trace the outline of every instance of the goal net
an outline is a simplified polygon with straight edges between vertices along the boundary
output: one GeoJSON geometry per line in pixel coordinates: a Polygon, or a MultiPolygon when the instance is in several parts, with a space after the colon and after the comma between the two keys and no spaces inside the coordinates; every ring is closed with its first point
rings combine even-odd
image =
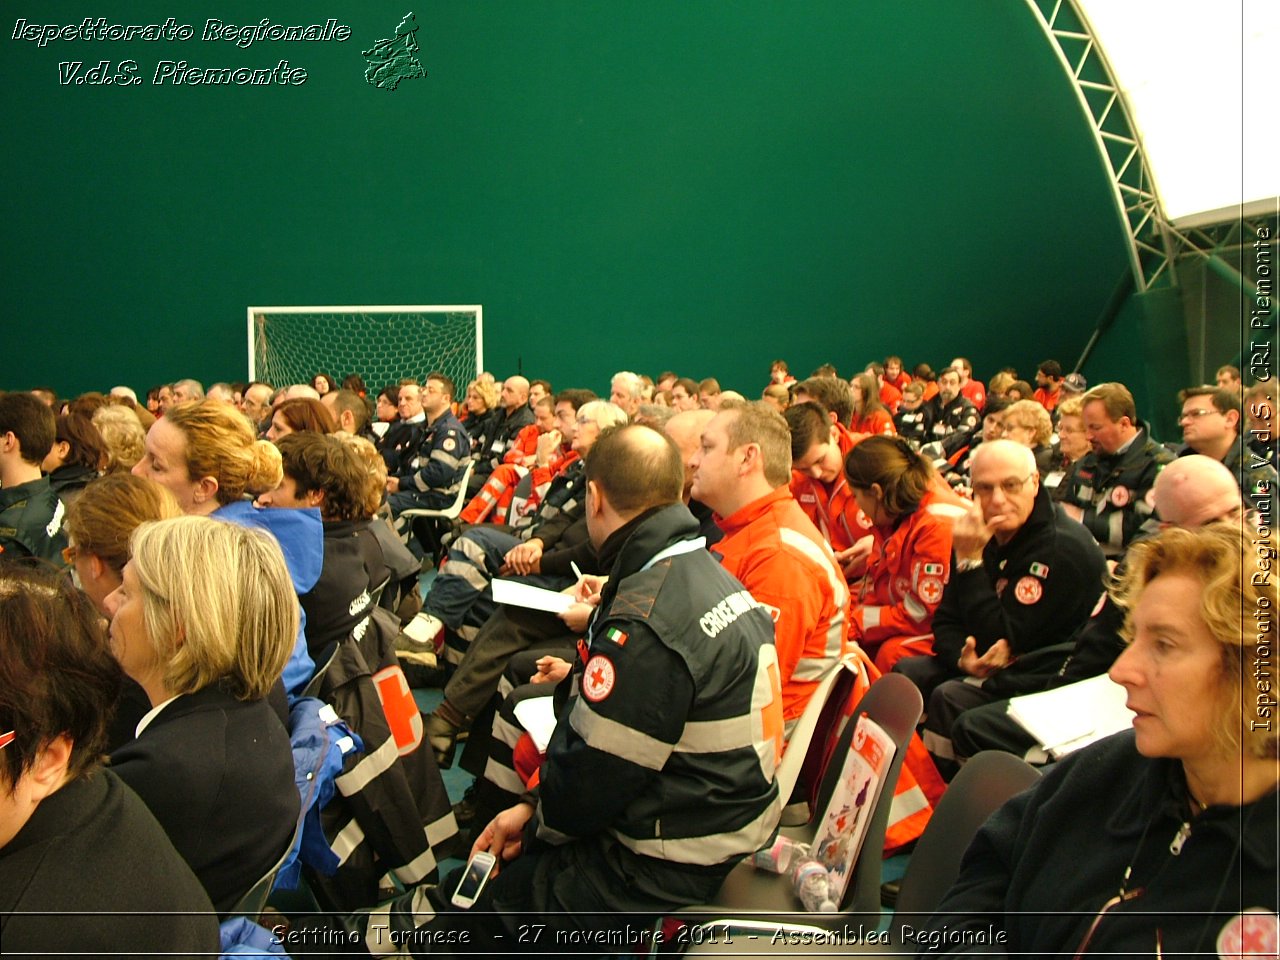
{"type": "Polygon", "coordinates": [[[327,373],[339,383],[349,374],[360,374],[372,395],[381,387],[411,376],[420,380],[430,371],[443,371],[456,383],[459,393],[483,368],[482,309],[480,305],[418,306],[252,306],[248,308],[249,377],[279,387],[297,383],[310,384],[317,373],[327,373]]]}

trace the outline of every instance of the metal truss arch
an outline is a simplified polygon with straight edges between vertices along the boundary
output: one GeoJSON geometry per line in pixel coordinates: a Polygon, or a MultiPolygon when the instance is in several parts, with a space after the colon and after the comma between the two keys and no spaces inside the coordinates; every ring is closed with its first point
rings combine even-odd
{"type": "Polygon", "coordinates": [[[1131,110],[1101,47],[1076,0],[1027,0],[1070,80],[1092,129],[1100,155],[1109,173],[1115,206],[1127,233],[1130,263],[1136,288],[1140,293],[1159,285],[1177,285],[1175,264],[1177,241],[1170,231],[1131,110]]]}

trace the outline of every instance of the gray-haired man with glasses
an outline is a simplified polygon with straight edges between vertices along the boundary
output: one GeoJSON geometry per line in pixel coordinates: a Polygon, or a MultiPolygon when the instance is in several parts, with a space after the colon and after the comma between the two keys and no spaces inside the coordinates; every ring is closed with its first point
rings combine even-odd
{"type": "Polygon", "coordinates": [[[913,679],[926,699],[943,680],[967,676],[979,683],[1046,647],[1065,642],[1090,615],[1102,591],[1106,565],[1101,549],[1089,532],[1065,513],[1040,486],[1034,456],[1028,448],[1008,440],[995,440],[982,444],[975,453],[970,474],[975,504],[954,523],[952,571],[934,618],[934,655],[904,659],[893,668],[913,679]]]}

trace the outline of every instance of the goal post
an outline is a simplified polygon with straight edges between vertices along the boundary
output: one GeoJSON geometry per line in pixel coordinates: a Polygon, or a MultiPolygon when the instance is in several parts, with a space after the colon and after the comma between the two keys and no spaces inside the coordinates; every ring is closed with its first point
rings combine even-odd
{"type": "Polygon", "coordinates": [[[310,384],[317,373],[331,374],[338,382],[350,374],[360,374],[372,395],[381,387],[411,376],[420,380],[430,371],[443,371],[456,383],[459,393],[483,368],[482,305],[261,306],[247,307],[248,377],[279,387],[297,383],[310,384]]]}

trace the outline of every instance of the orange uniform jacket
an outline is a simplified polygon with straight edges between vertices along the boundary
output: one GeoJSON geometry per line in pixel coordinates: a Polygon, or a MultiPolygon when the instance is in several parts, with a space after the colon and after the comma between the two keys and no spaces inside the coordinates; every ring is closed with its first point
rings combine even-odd
{"type": "Polygon", "coordinates": [[[888,381],[884,381],[881,386],[879,392],[879,399],[889,410],[891,414],[897,414],[902,397],[901,389],[896,385],[888,381]]]}
{"type": "Polygon", "coordinates": [[[1045,387],[1040,387],[1035,390],[1032,397],[1043,406],[1048,412],[1052,413],[1055,409],[1061,399],[1061,388],[1056,391],[1051,391],[1045,387]]]}
{"type": "Polygon", "coordinates": [[[785,720],[789,727],[799,717],[821,678],[833,668],[846,651],[848,590],[828,546],[784,486],[724,518],[715,518],[726,535],[712,550],[721,558],[722,566],[745,586],[755,600],[771,611],[775,626],[775,642],[780,668],[785,720]]]}
{"type": "Polygon", "coordinates": [[[877,548],[870,559],[859,600],[854,606],[851,632],[856,639],[873,645],[896,636],[916,636],[932,632],[932,619],[948,579],[952,546],[952,525],[961,510],[930,490],[915,511],[903,518],[884,538],[877,536],[877,548]]]}
{"type": "MultiPolygon", "coordinates": [[[[860,511],[842,470],[839,476],[829,487],[820,481],[797,471],[792,472],[791,491],[800,507],[836,552],[846,550],[856,542],[872,532],[872,528],[860,511]]],[[[843,460],[858,441],[847,430],[837,427],[837,440],[843,460]]]]}
{"type": "Polygon", "coordinates": [[[882,410],[878,410],[866,417],[854,417],[850,432],[874,435],[884,435],[895,436],[897,431],[890,413],[882,410]]]}
{"type": "Polygon", "coordinates": [[[970,400],[980,413],[985,408],[986,394],[984,385],[979,381],[975,379],[971,379],[960,388],[961,394],[970,400]]]}
{"type": "Polygon", "coordinates": [[[503,457],[503,464],[523,465],[525,458],[533,456],[536,452],[540,430],[536,424],[529,424],[519,430],[503,457]]]}

